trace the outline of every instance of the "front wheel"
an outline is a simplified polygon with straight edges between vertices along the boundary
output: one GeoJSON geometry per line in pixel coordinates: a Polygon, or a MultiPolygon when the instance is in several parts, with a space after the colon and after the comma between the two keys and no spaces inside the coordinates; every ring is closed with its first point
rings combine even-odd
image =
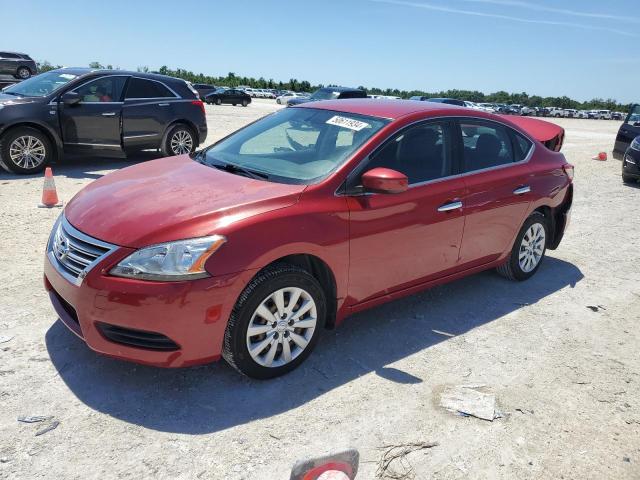
{"type": "Polygon", "coordinates": [[[318,282],[309,272],[296,266],[287,264],[276,264],[261,271],[249,284],[240,296],[230,316],[224,337],[223,356],[228,363],[242,373],[252,378],[265,379],[276,377],[287,373],[299,366],[310,354],[317,343],[320,332],[324,327],[326,315],[326,298],[323,290],[318,282]]]}
{"type": "Polygon", "coordinates": [[[248,103],[247,100],[242,100],[242,105],[243,107],[247,107],[248,103]]]}
{"type": "Polygon", "coordinates": [[[172,156],[192,153],[196,148],[196,142],[194,134],[190,128],[183,124],[177,124],[170,128],[164,138],[161,149],[164,156],[172,156]]]}
{"type": "Polygon", "coordinates": [[[220,98],[218,98],[215,100],[215,104],[219,106],[223,103],[222,102],[220,98]]]}
{"type": "Polygon", "coordinates": [[[14,173],[23,174],[34,174],[43,170],[53,157],[54,153],[52,144],[48,137],[38,130],[30,127],[21,127],[9,131],[0,138],[0,165],[6,170],[14,173]]]}
{"type": "Polygon", "coordinates": [[[511,280],[521,281],[526,280],[533,276],[540,266],[544,257],[548,240],[548,230],[546,217],[542,214],[538,212],[534,212],[525,222],[517,236],[510,255],[506,262],[497,268],[498,273],[511,280]]]}
{"type": "Polygon", "coordinates": [[[624,174],[622,174],[622,179],[623,183],[628,184],[633,184],[637,183],[637,181],[636,177],[631,176],[624,174]]]}
{"type": "Polygon", "coordinates": [[[19,69],[18,67],[16,74],[16,78],[23,80],[31,77],[31,72],[29,68],[25,67],[20,67],[19,69]]]}

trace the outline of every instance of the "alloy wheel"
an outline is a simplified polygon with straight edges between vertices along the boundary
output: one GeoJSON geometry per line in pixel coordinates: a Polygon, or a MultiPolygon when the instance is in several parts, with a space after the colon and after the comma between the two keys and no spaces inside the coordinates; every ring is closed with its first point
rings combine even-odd
{"type": "Polygon", "coordinates": [[[34,169],[41,165],[46,160],[46,149],[42,141],[36,137],[28,135],[24,135],[16,138],[9,146],[9,156],[12,163],[21,168],[28,170],[34,169]]]}
{"type": "Polygon", "coordinates": [[[544,226],[539,223],[533,223],[526,231],[522,239],[519,252],[519,265],[523,272],[528,273],[535,269],[538,264],[539,264],[544,252],[546,236],[544,226]]]}
{"type": "Polygon", "coordinates": [[[184,130],[179,130],[173,134],[170,144],[172,152],[177,155],[186,154],[191,152],[193,147],[193,140],[191,135],[188,131],[184,130]]]}
{"type": "Polygon", "coordinates": [[[252,359],[261,366],[271,368],[280,367],[293,361],[306,349],[313,336],[317,323],[317,307],[311,295],[303,289],[295,287],[290,287],[277,290],[264,299],[256,309],[249,323],[246,335],[246,345],[252,359]]]}

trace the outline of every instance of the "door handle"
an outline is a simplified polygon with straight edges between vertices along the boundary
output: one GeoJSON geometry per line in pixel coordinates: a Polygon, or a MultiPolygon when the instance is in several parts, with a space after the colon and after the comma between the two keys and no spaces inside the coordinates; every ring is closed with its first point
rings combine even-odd
{"type": "Polygon", "coordinates": [[[438,212],[447,212],[449,211],[461,209],[463,205],[461,201],[455,201],[447,203],[446,203],[442,205],[438,208],[438,212]]]}
{"type": "Polygon", "coordinates": [[[531,190],[530,186],[526,185],[527,186],[523,186],[516,188],[513,192],[513,194],[518,195],[522,195],[530,192],[531,190]]]}
{"type": "Polygon", "coordinates": [[[162,103],[158,104],[158,106],[163,107],[169,106],[169,103],[162,103]]]}
{"type": "Polygon", "coordinates": [[[101,116],[110,117],[115,116],[116,114],[116,112],[106,112],[101,114],[103,115],[101,116]]]}

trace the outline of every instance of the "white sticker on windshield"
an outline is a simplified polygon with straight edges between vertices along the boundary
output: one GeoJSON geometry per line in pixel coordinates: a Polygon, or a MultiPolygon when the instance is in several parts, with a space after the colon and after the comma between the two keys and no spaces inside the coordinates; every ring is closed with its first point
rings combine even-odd
{"type": "Polygon", "coordinates": [[[350,129],[355,131],[359,131],[365,128],[370,126],[369,124],[361,121],[336,115],[327,121],[326,120],[326,124],[336,125],[337,126],[350,129]]]}
{"type": "Polygon", "coordinates": [[[60,77],[66,79],[72,80],[72,79],[76,78],[76,75],[70,74],[60,74],[60,77]]]}

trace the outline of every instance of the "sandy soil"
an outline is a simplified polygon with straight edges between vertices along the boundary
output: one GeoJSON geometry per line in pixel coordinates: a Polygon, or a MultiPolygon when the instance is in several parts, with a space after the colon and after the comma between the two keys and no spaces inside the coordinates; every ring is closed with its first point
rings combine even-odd
{"type": "MultiPolygon", "coordinates": [[[[287,479],[294,460],[354,445],[361,451],[361,479],[373,479],[381,445],[430,440],[440,445],[408,456],[418,479],[640,479],[640,370],[638,322],[640,315],[640,275],[638,267],[640,188],[622,185],[619,161],[598,162],[591,159],[599,150],[611,150],[619,122],[583,120],[559,120],[568,131],[564,152],[576,168],[576,191],[572,224],[559,250],[550,253],[537,275],[527,283],[511,283],[489,271],[355,316],[337,331],[326,333],[311,358],[293,374],[266,383],[243,378],[224,363],[182,370],[161,370],[108,359],[93,353],[58,322],[42,286],[43,248],[58,210],[37,209],[43,179],[0,175],[0,286],[0,436],[0,477],[16,479],[55,478],[287,479]],[[483,384],[485,391],[494,392],[502,417],[492,422],[449,414],[438,406],[440,393],[448,385],[483,384]],[[60,424],[56,429],[35,437],[42,425],[17,422],[19,415],[52,415],[60,424]],[[596,313],[586,306],[603,306],[596,313]]],[[[129,161],[72,159],[53,167],[60,196],[66,200],[97,177],[133,162],[154,157],[149,155],[129,161]]],[[[210,142],[279,107],[272,102],[257,101],[247,108],[208,107],[210,142]]]]}

